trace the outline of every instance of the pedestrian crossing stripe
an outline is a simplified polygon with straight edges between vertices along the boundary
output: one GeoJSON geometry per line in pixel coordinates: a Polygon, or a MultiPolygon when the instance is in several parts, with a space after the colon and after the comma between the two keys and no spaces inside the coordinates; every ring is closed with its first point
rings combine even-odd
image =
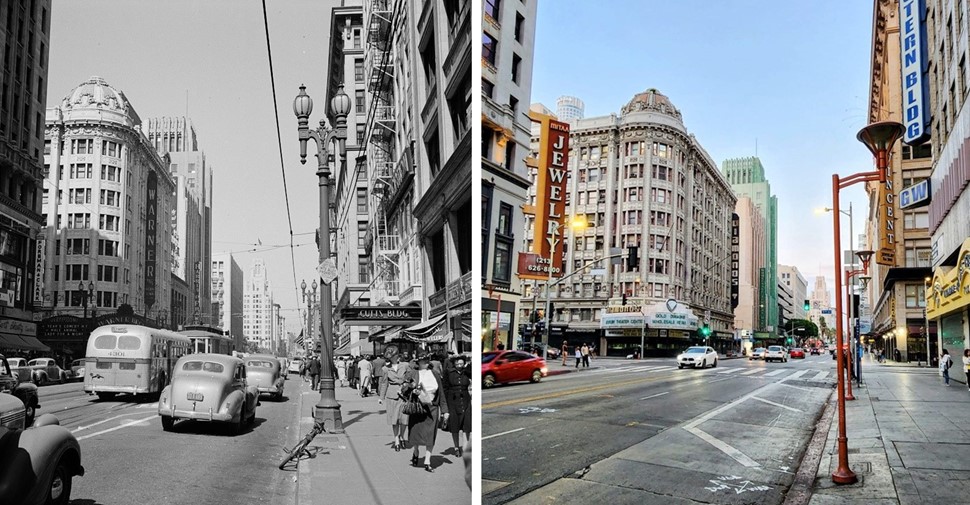
{"type": "Polygon", "coordinates": [[[739,375],[751,375],[762,372],[763,370],[758,369],[754,369],[744,372],[743,372],[739,375]]]}
{"type": "Polygon", "coordinates": [[[791,372],[786,380],[803,380],[811,382],[825,382],[831,372],[807,369],[797,370],[786,368],[772,370],[766,367],[751,368],[747,367],[717,368],[708,368],[692,370],[678,370],[679,367],[671,366],[627,366],[625,367],[609,368],[592,370],[585,373],[661,373],[672,372],[706,374],[714,374],[728,376],[757,378],[778,377],[783,374],[791,372]]]}
{"type": "Polygon", "coordinates": [[[778,375],[785,372],[787,370],[785,369],[778,369],[780,370],[775,370],[771,372],[765,374],[764,376],[768,377],[778,375]]]}

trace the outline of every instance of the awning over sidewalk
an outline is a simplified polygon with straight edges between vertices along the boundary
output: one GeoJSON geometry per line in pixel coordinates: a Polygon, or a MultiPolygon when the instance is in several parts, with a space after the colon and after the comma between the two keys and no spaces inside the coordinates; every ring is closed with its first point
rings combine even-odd
{"type": "Polygon", "coordinates": [[[0,349],[9,349],[25,351],[32,351],[49,352],[50,348],[42,343],[35,337],[0,333],[0,349]]]}
{"type": "Polygon", "coordinates": [[[405,329],[402,332],[405,337],[409,337],[412,339],[417,339],[420,341],[424,341],[433,334],[444,321],[448,314],[442,314],[433,318],[405,329]]]}

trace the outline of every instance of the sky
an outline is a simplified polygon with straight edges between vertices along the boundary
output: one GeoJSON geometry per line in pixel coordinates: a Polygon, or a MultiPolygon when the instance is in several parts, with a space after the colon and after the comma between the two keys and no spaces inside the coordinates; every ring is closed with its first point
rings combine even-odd
{"type": "MultiPolygon", "coordinates": [[[[553,110],[559,95],[577,96],[584,101],[586,118],[617,113],[636,93],[655,87],[681,111],[685,125],[720,167],[725,159],[758,155],[778,201],[778,263],[795,265],[807,280],[809,297],[817,274],[824,273],[830,292],[834,285],[832,214],[816,214],[816,209],[832,206],[832,174],[846,175],[874,169],[872,155],[855,135],[867,122],[873,6],[871,1],[820,0],[808,3],[767,0],[698,0],[664,1],[612,0],[593,2],[582,0],[542,1],[538,3],[531,103],[542,103],[553,110]]],[[[862,234],[868,206],[862,184],[842,190],[841,206],[853,205],[855,235],[862,234]]],[[[848,250],[848,218],[844,216],[842,245],[848,250]]]]}
{"type": "Polygon", "coordinates": [[[233,252],[246,278],[256,256],[265,259],[276,302],[280,304],[289,330],[300,331],[299,307],[304,307],[298,285],[304,279],[311,284],[318,260],[313,234],[318,226],[318,192],[313,145],[308,146],[308,164],[300,165],[296,122],[291,103],[304,82],[315,106],[309,122],[314,127],[322,117],[325,100],[330,14],[335,1],[304,0],[266,1],[285,168],[281,168],[261,2],[222,0],[167,0],[163,2],[143,0],[52,1],[48,89],[48,107],[57,106],[79,83],[98,75],[125,94],[140,117],[187,116],[193,121],[199,144],[213,170],[213,253],[233,252]],[[293,226],[295,263],[291,261],[283,175],[284,169],[293,226]]]}

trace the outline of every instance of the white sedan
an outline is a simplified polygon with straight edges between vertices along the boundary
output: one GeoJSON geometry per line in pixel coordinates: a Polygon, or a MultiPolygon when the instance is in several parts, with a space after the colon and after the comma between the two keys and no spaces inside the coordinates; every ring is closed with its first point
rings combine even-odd
{"type": "Polygon", "coordinates": [[[766,351],[764,357],[765,361],[776,361],[788,362],[788,352],[784,347],[780,346],[769,346],[766,351]]]}
{"type": "Polygon", "coordinates": [[[691,367],[699,367],[703,368],[708,366],[717,367],[717,353],[713,348],[705,346],[694,346],[685,350],[684,352],[677,356],[678,368],[691,367]]]}

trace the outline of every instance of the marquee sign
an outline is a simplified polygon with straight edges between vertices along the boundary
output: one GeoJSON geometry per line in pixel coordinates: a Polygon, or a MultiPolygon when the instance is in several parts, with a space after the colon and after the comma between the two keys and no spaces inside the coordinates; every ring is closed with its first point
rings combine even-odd
{"type": "Polygon", "coordinates": [[[340,310],[340,318],[345,324],[357,326],[377,326],[412,325],[422,322],[422,308],[418,306],[397,306],[387,305],[383,306],[345,307],[340,310]]]}
{"type": "MultiPolygon", "coordinates": [[[[539,274],[529,270],[517,272],[520,278],[541,280],[550,277],[550,269],[553,277],[560,277],[563,269],[562,260],[565,235],[565,225],[564,221],[567,174],[568,174],[569,124],[555,120],[546,115],[534,117],[540,124],[540,149],[538,159],[538,174],[535,182],[536,194],[533,251],[538,257],[549,260],[545,264],[533,262],[540,270],[539,274]]],[[[523,264],[521,256],[518,263],[523,264]]]]}

